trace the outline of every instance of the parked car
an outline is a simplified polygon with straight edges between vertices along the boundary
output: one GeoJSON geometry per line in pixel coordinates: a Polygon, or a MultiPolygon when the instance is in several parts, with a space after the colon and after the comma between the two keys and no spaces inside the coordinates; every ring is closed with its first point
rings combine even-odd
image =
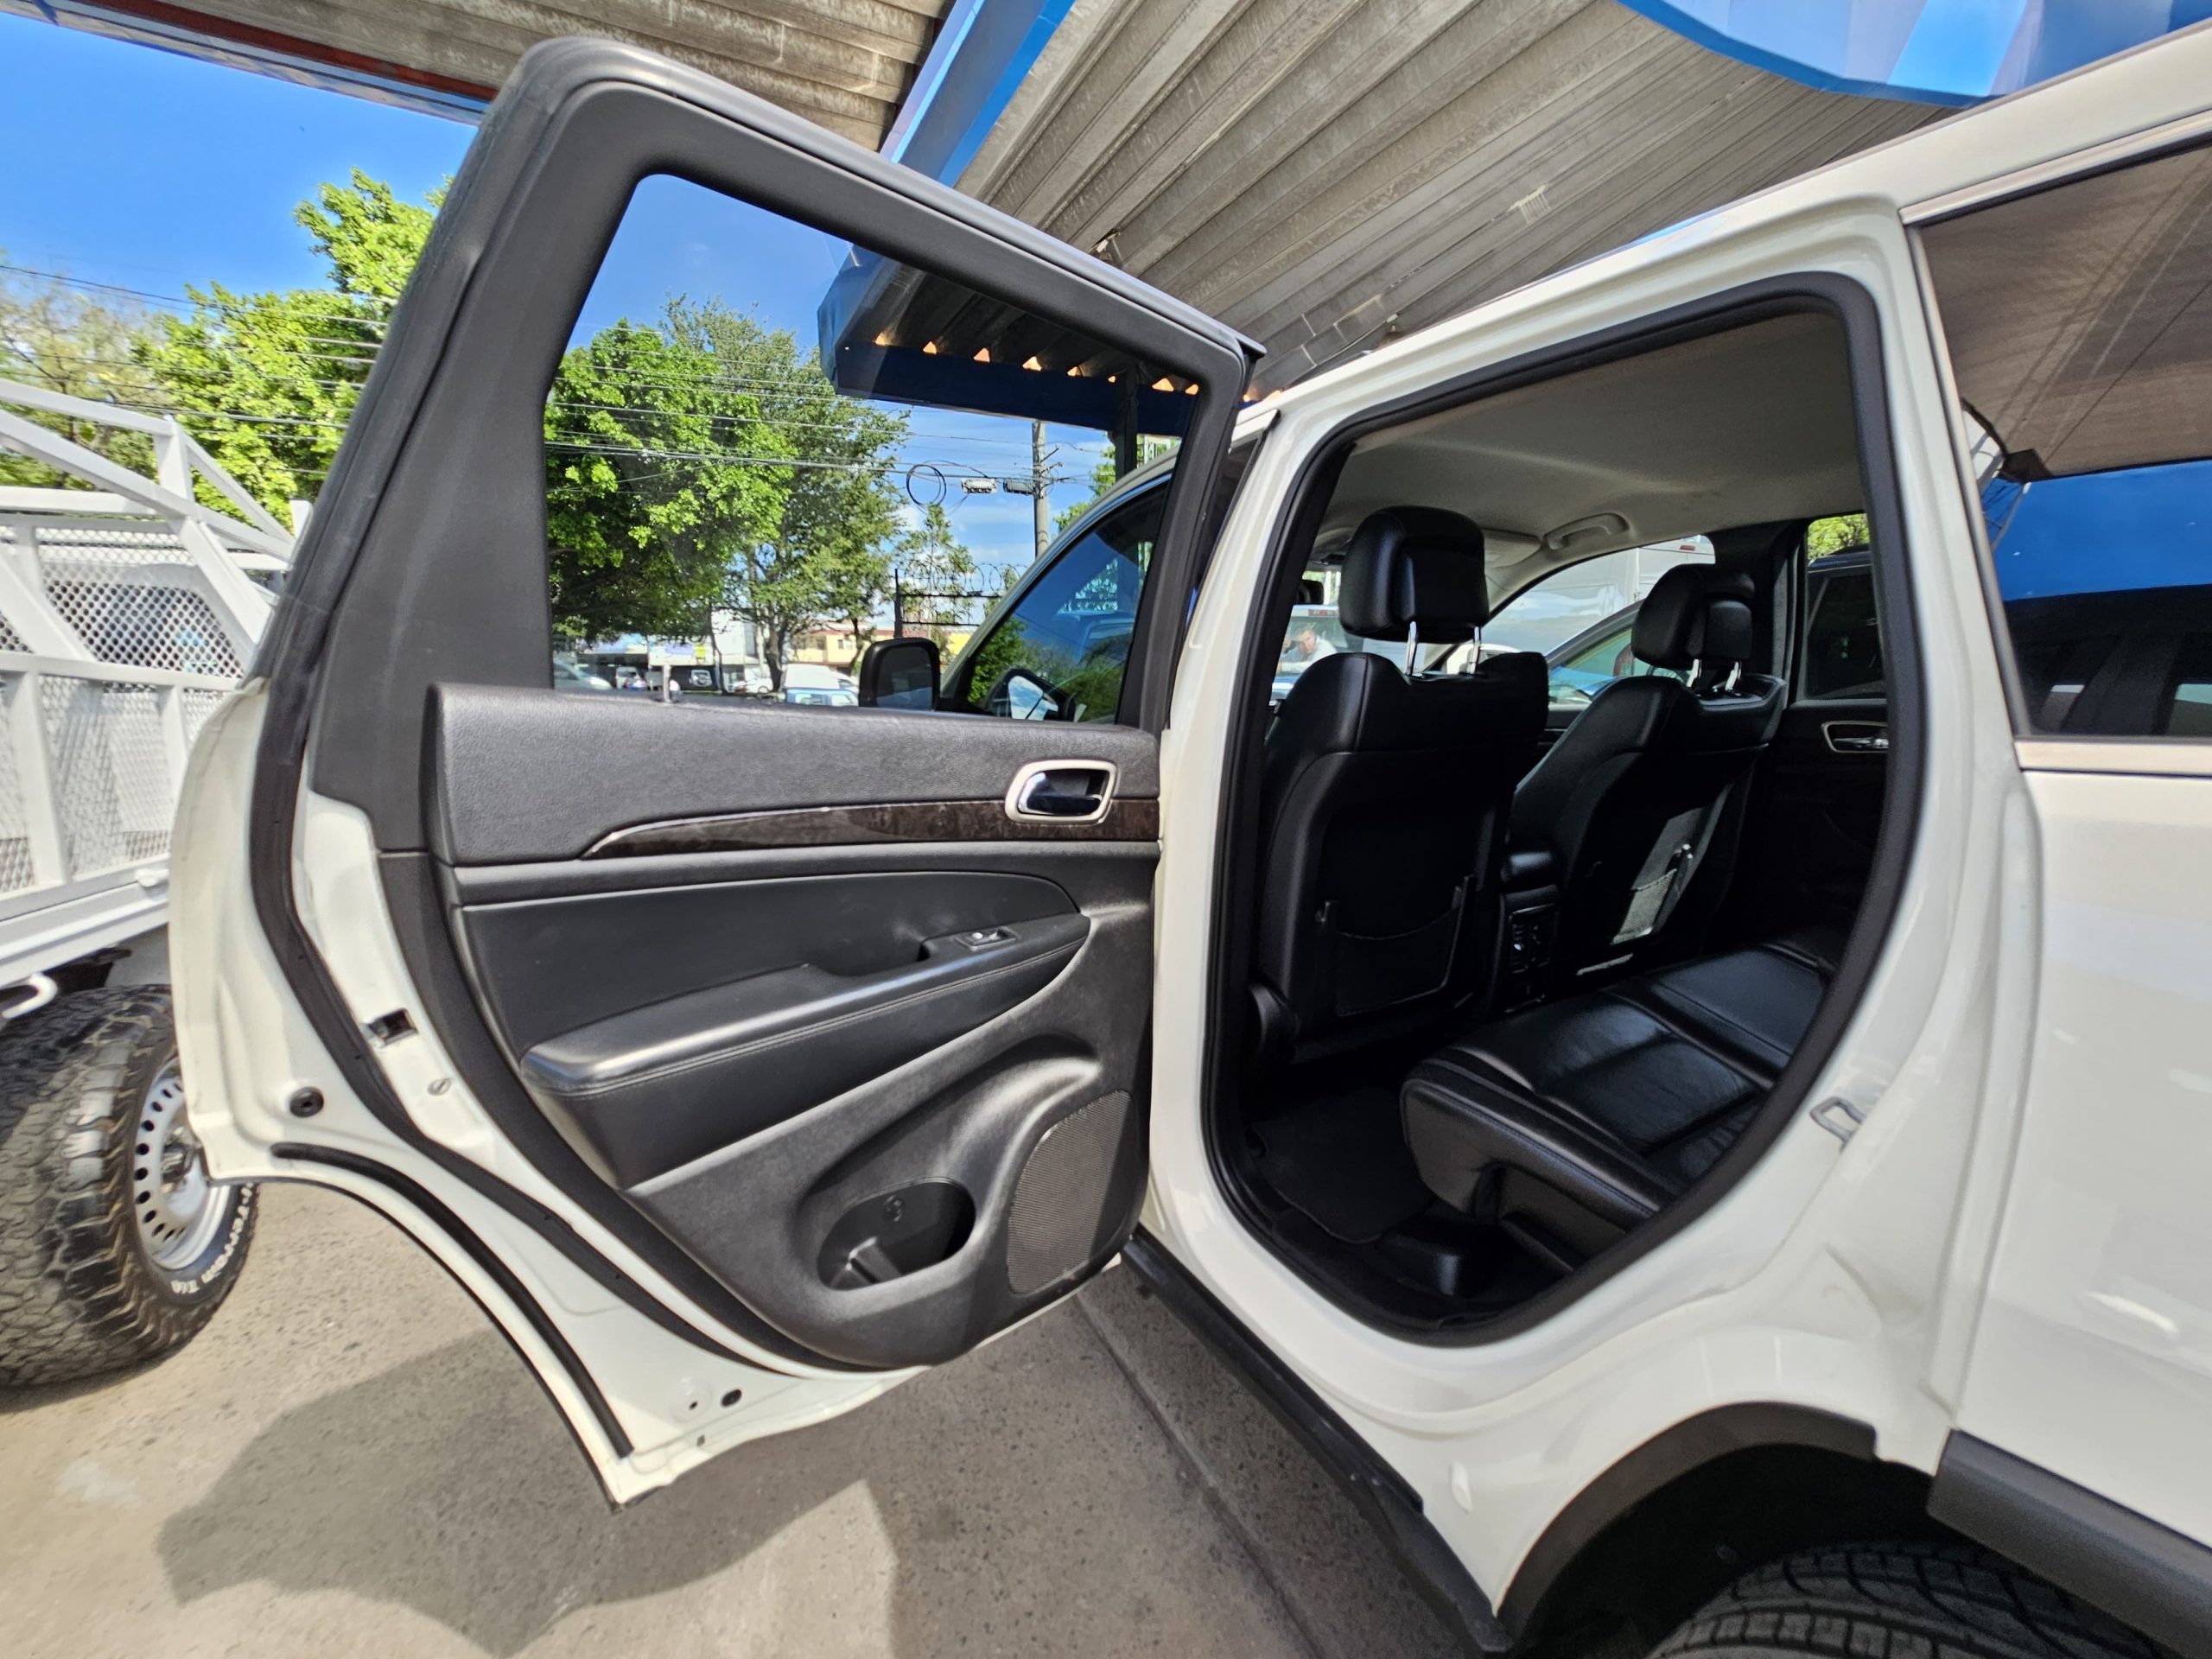
{"type": "Polygon", "coordinates": [[[555,689],[573,691],[603,691],[614,690],[612,682],[582,665],[573,658],[556,655],[552,661],[552,679],[555,689]]]}
{"type": "Polygon", "coordinates": [[[196,1125],[219,1176],[315,1180],[378,1206],[460,1276],[516,1344],[617,1502],[759,1438],[835,1416],[1032,1317],[1118,1260],[1228,1357],[1327,1464],[1473,1650],[2032,1656],[2212,1653],[2212,29],[2201,28],[1937,124],[1527,286],[1244,408],[1254,349],[1231,328],[1110,267],[689,69],[602,41],[537,48],[480,130],[380,353],[385,397],[356,418],[257,667],[202,736],[177,835],[177,1012],[196,1125]],[[862,318],[869,374],[1178,436],[1054,540],[941,674],[927,640],[872,645],[857,707],[679,717],[645,701],[553,696],[543,680],[543,537],[511,503],[541,487],[542,365],[556,363],[637,178],[657,168],[810,207],[814,228],[855,239],[824,327],[862,318]],[[1657,578],[1625,626],[1571,656],[1471,649],[1496,613],[1610,551],[1709,543],[1657,578]],[[1351,639],[1278,688],[1286,631],[1319,579],[1351,639]],[[1859,563],[1813,559],[1815,523],[1865,514],[1859,563]],[[996,328],[1033,367],[993,361],[946,321],[996,328]]]}

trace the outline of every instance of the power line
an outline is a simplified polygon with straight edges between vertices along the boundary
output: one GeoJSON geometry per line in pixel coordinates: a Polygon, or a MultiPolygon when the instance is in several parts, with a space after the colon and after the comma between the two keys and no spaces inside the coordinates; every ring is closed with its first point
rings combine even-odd
{"type": "MultiPolygon", "coordinates": [[[[642,404],[618,404],[551,398],[545,406],[553,410],[681,418],[718,423],[748,425],[785,431],[840,431],[847,429],[834,422],[804,422],[772,415],[721,414],[696,410],[669,410],[642,404]]],[[[46,355],[54,363],[79,365],[99,372],[119,385],[142,391],[159,392],[166,389],[138,365],[111,365],[104,359],[80,354],[54,353],[46,355]]],[[[1002,448],[1017,456],[1027,453],[1027,437],[910,429],[908,436],[932,442],[957,442],[1002,448]]],[[[163,372],[173,378],[215,385],[230,385],[238,375],[213,368],[186,369],[170,368],[163,372]]],[[[288,384],[358,393],[359,382],[310,376],[289,377],[288,384]]],[[[650,377],[608,377],[615,385],[655,384],[650,377]]],[[[277,346],[277,354],[314,358],[327,354],[292,353],[277,346]]],[[[218,411],[194,411],[227,419],[218,411]]],[[[925,409],[915,412],[925,416],[932,412],[925,409]]]]}

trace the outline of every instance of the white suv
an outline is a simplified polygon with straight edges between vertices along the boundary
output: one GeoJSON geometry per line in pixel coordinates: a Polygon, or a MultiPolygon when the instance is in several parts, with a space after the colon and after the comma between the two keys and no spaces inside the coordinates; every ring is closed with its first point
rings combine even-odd
{"type": "MultiPolygon", "coordinates": [[[[1581,1637],[1764,1653],[1927,1641],[1985,1654],[2212,1649],[2212,29],[2199,28],[1699,218],[1243,408],[1252,347],[1226,327],[1046,237],[690,71],[604,42],[533,51],[483,127],[394,323],[254,673],[200,741],[178,835],[173,950],[191,1114],[220,1176],[314,1180],[381,1209],[465,1282],[537,1374],[618,1502],[746,1442],[847,1411],[1042,1309],[1120,1258],[1230,1354],[1343,1476],[1471,1645],[1492,1652],[1581,1637]],[[568,697],[548,681],[547,388],[613,239],[711,219],[851,244],[821,309],[823,361],[840,396],[1115,432],[1180,442],[1074,520],[944,670],[924,639],[874,647],[853,709],[568,697]],[[1480,640],[1491,615],[1592,558],[1701,537],[1637,605],[1627,653],[1554,706],[1542,656],[1480,640]],[[1291,632],[1330,602],[1341,638],[1291,632]]],[[[730,381],[728,464],[757,464],[780,388],[730,381]]]]}

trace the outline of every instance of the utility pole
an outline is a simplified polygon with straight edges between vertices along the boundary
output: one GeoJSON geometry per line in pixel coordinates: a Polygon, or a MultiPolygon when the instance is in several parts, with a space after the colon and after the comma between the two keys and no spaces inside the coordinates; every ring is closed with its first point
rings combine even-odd
{"type": "Polygon", "coordinates": [[[1051,536],[1051,519],[1048,493],[1049,480],[1046,423],[1039,419],[1032,422],[1033,507],[1035,544],[1038,554],[1044,553],[1051,536]]]}

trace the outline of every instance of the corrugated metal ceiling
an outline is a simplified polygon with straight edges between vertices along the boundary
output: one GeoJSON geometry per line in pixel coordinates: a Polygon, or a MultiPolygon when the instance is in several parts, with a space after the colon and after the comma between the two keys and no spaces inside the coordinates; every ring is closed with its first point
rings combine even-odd
{"type": "Polygon", "coordinates": [[[964,190],[1089,250],[1229,321],[1269,346],[1260,389],[1290,384],[1334,361],[1615,246],[1942,117],[1927,105],[1820,92],[1712,53],[1610,0],[1079,0],[958,182],[964,190]]]}

